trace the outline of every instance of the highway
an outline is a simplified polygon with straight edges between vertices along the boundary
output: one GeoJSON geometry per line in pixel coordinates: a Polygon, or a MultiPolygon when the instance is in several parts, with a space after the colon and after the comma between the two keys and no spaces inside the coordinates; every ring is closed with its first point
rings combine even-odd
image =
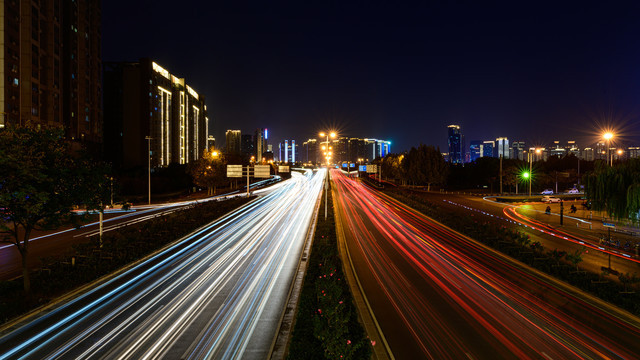
{"type": "Polygon", "coordinates": [[[336,212],[344,231],[342,235],[366,297],[395,358],[400,359],[426,358],[435,359],[635,359],[640,352],[640,319],[626,312],[606,304],[567,285],[513,260],[437,223],[390,198],[334,170],[332,176],[338,206],[336,212]]]}
{"type": "MultiPolygon", "coordinates": [[[[41,264],[41,259],[46,257],[65,253],[74,244],[87,241],[87,237],[99,234],[99,222],[95,221],[84,225],[77,229],[73,228],[45,232],[34,230],[29,241],[29,249],[28,266],[32,269],[39,268],[41,264]]],[[[167,215],[182,208],[198,202],[215,201],[226,197],[243,196],[244,192],[236,191],[232,193],[201,199],[148,204],[133,206],[129,210],[113,209],[104,210],[103,232],[113,231],[125,226],[143,222],[150,219],[167,215]]],[[[21,255],[15,245],[6,243],[0,243],[0,280],[10,280],[22,275],[21,255]]],[[[257,188],[264,186],[268,182],[279,180],[279,176],[272,179],[259,181],[251,184],[250,189],[255,192],[257,188]]]]}
{"type": "Polygon", "coordinates": [[[326,171],[308,172],[304,175],[293,172],[292,179],[255,192],[259,196],[256,200],[201,229],[190,236],[165,248],[127,271],[113,277],[71,300],[44,311],[15,325],[0,337],[0,359],[51,359],[58,358],[81,359],[265,359],[273,341],[323,183],[326,171]]]}

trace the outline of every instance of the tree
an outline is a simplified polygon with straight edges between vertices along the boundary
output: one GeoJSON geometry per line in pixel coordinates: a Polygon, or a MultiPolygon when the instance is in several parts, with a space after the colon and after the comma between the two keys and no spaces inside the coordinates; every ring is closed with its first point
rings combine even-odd
{"type": "Polygon", "coordinates": [[[29,238],[33,230],[53,230],[66,223],[77,223],[79,219],[72,212],[74,206],[83,202],[83,198],[94,191],[95,187],[86,178],[91,171],[81,168],[83,163],[73,156],[68,143],[64,139],[62,129],[50,129],[38,130],[25,127],[23,128],[8,128],[0,133],[0,215],[4,220],[0,225],[0,242],[10,243],[16,246],[22,257],[23,279],[25,293],[29,294],[31,289],[29,270],[27,261],[29,252],[29,238]]]}
{"type": "Polygon", "coordinates": [[[635,292],[635,291],[630,290],[630,286],[631,286],[636,283],[640,282],[640,277],[638,277],[637,273],[634,272],[633,274],[629,273],[623,273],[619,275],[619,278],[620,282],[624,285],[624,291],[620,293],[627,294],[631,294],[635,292]]]}
{"type": "Polygon", "coordinates": [[[572,263],[576,268],[576,272],[580,272],[579,267],[578,268],[579,263],[583,261],[582,255],[585,250],[585,248],[583,247],[578,249],[573,253],[567,253],[566,255],[566,259],[572,263]]]}
{"type": "Polygon", "coordinates": [[[439,150],[433,147],[422,144],[418,148],[412,147],[408,154],[404,158],[402,162],[403,168],[409,182],[415,185],[427,185],[427,190],[430,190],[431,185],[444,184],[448,174],[448,166],[439,150]]]}
{"type": "Polygon", "coordinates": [[[205,150],[199,159],[190,163],[187,169],[188,173],[192,176],[194,182],[197,186],[206,187],[208,190],[208,195],[214,195],[216,191],[216,187],[226,184],[226,164],[223,155],[217,151],[213,150],[205,150]]]}
{"type": "Polygon", "coordinates": [[[585,176],[586,183],[585,192],[586,197],[591,203],[592,209],[598,211],[606,211],[609,217],[617,219],[630,219],[637,223],[640,209],[640,159],[633,158],[612,167],[601,161],[596,162],[594,170],[585,176]]]}

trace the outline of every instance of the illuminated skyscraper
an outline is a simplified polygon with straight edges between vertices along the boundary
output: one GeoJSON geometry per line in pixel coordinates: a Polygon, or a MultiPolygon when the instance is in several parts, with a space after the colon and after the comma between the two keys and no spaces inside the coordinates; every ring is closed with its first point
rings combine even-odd
{"type": "Polygon", "coordinates": [[[262,161],[263,154],[267,152],[268,129],[264,128],[259,128],[255,130],[254,141],[254,147],[255,151],[256,161],[262,161]]]}
{"type": "Polygon", "coordinates": [[[225,136],[226,143],[225,148],[226,154],[231,155],[241,155],[241,130],[227,130],[225,136]]]}
{"type": "Polygon", "coordinates": [[[496,153],[497,157],[501,157],[504,159],[509,159],[510,157],[510,153],[509,140],[505,137],[501,137],[496,139],[496,153]]]}
{"type": "Polygon", "coordinates": [[[454,164],[462,164],[464,159],[464,142],[463,137],[460,131],[460,125],[448,125],[448,141],[449,157],[449,161],[454,164]]]}
{"type": "Polygon", "coordinates": [[[469,150],[470,160],[472,162],[476,160],[482,156],[481,152],[482,148],[482,141],[471,141],[469,150]]]}
{"type": "Polygon", "coordinates": [[[524,141],[514,141],[511,145],[511,152],[510,154],[511,158],[516,159],[523,160],[527,160],[526,156],[525,143],[524,141]]]}
{"type": "Polygon", "coordinates": [[[295,140],[285,140],[279,144],[279,161],[289,163],[289,162],[294,164],[300,160],[298,153],[297,145],[295,140]]]}
{"type": "Polygon", "coordinates": [[[495,141],[483,141],[481,148],[480,155],[482,157],[496,157],[495,145],[495,141]]]}
{"type": "Polygon", "coordinates": [[[302,156],[301,160],[306,163],[311,163],[315,164],[319,163],[317,154],[319,153],[318,148],[318,143],[317,139],[310,139],[303,143],[302,152],[302,156]]]}

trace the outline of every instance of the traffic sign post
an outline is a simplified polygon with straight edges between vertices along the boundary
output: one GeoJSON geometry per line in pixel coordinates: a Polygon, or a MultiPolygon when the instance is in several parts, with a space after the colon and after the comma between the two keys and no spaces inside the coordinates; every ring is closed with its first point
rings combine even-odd
{"type": "MultiPolygon", "coordinates": [[[[611,245],[611,228],[614,228],[616,224],[612,223],[607,223],[603,221],[603,226],[607,228],[608,232],[608,243],[610,247],[611,245]]],[[[608,256],[608,268],[611,269],[611,254],[609,251],[608,256]]]]}
{"type": "Polygon", "coordinates": [[[253,169],[254,175],[253,173],[254,177],[259,178],[269,178],[271,166],[269,165],[263,165],[247,166],[245,167],[241,165],[227,165],[227,177],[241,178],[246,170],[247,182],[247,198],[250,194],[250,180],[251,172],[253,169]]]}

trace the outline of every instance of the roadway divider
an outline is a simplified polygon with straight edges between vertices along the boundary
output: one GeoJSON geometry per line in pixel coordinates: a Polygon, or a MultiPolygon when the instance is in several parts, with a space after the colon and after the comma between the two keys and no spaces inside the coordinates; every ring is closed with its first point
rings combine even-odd
{"type": "MultiPolygon", "coordinates": [[[[358,319],[358,315],[347,283],[338,251],[334,215],[334,207],[330,205],[328,209],[328,217],[318,216],[307,272],[304,281],[287,357],[289,359],[305,359],[318,358],[318,354],[324,354],[324,358],[343,359],[369,359],[371,355],[371,341],[367,336],[358,319]]],[[[328,195],[328,205],[332,203],[331,191],[328,195]]]]}

